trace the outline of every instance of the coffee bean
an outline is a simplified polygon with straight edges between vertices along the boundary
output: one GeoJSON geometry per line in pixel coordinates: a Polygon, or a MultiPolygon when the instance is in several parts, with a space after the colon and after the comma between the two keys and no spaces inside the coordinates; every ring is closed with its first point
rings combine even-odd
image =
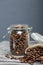
{"type": "Polygon", "coordinates": [[[18,50],[17,52],[16,50],[16,54],[19,54],[18,50]]]}

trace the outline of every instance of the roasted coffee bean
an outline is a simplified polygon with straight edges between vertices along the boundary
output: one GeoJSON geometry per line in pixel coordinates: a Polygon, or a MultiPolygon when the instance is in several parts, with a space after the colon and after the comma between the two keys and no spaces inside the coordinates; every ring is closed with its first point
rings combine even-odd
{"type": "Polygon", "coordinates": [[[19,54],[18,50],[17,52],[16,50],[16,54],[19,54]]]}
{"type": "Polygon", "coordinates": [[[40,61],[43,65],[43,56],[40,57],[40,61]]]}
{"type": "Polygon", "coordinates": [[[32,60],[28,60],[28,64],[29,63],[32,65],[33,65],[33,61],[32,60]]]}
{"type": "Polygon", "coordinates": [[[41,59],[39,56],[37,59],[36,57],[36,61],[40,61],[41,59]]]}

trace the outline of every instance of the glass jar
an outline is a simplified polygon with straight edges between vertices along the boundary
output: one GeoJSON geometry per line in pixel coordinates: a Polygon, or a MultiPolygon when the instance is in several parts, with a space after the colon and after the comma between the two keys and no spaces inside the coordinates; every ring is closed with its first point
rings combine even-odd
{"type": "Polygon", "coordinates": [[[15,25],[11,26],[10,31],[11,29],[10,40],[10,50],[13,55],[24,55],[25,51],[25,50],[28,46],[28,44],[30,40],[29,38],[31,38],[29,36],[30,32],[30,28],[28,28],[28,25],[22,25],[24,24],[20,25],[15,25]]]}

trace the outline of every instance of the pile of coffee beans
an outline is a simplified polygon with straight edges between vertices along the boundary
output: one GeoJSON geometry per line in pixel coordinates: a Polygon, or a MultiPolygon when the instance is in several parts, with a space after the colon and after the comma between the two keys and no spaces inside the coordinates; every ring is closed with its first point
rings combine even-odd
{"type": "Polygon", "coordinates": [[[33,48],[28,49],[26,55],[25,53],[23,57],[17,58],[11,55],[7,54],[4,56],[11,59],[20,60],[21,63],[28,63],[32,64],[37,61],[43,64],[43,47],[38,46],[33,48]]]}
{"type": "Polygon", "coordinates": [[[43,47],[38,47],[40,46],[37,47],[28,49],[26,55],[25,53],[24,57],[20,58],[20,61],[23,62],[27,62],[31,64],[32,64],[36,61],[41,61],[39,62],[43,63],[43,47]]]}
{"type": "Polygon", "coordinates": [[[10,49],[12,53],[12,54],[17,55],[23,55],[25,52],[25,50],[28,46],[28,34],[26,30],[14,30],[11,32],[10,39],[10,49]]]}

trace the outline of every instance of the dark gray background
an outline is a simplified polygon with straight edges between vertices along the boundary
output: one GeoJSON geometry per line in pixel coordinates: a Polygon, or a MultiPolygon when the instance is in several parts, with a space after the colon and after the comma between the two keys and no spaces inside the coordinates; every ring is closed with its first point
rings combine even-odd
{"type": "MultiPolygon", "coordinates": [[[[43,34],[43,0],[0,0],[0,41],[3,40],[2,37],[7,31],[6,30],[7,27],[12,24],[28,24],[28,25],[33,27],[33,32],[37,32],[41,34],[43,34]]],[[[8,38],[9,37],[5,38],[8,39],[8,38]]]]}

